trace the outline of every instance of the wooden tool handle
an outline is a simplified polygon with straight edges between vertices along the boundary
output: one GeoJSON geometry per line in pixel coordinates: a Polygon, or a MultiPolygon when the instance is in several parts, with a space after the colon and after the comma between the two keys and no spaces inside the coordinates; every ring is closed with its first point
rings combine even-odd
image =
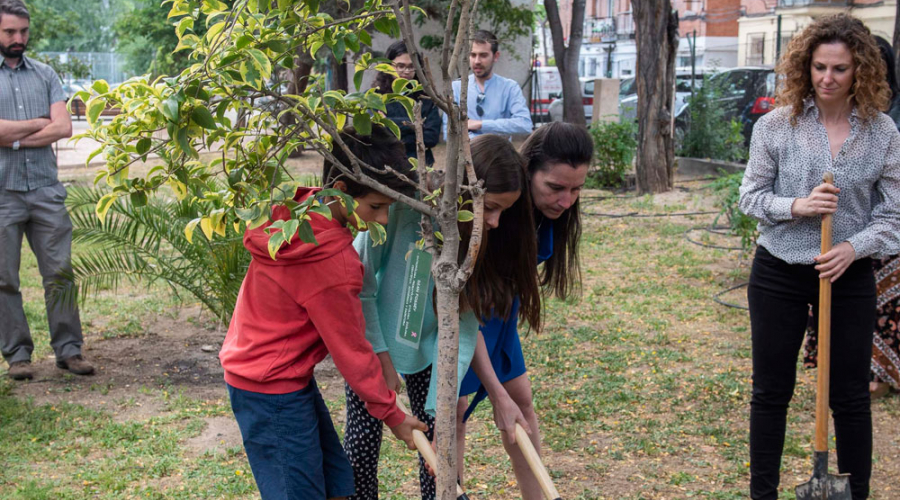
{"type": "MultiPolygon", "coordinates": [[[[831,297],[831,281],[827,278],[821,278],[820,283],[818,318],[817,374],[816,426],[815,441],[815,450],[821,452],[828,450],[829,387],[830,383],[831,297]]],[[[833,241],[832,228],[833,214],[822,214],[821,241],[821,253],[824,254],[831,250],[833,241]]],[[[823,182],[834,185],[834,178],[832,172],[825,172],[823,182]]]]}
{"type": "Polygon", "coordinates": [[[530,437],[522,426],[517,423],[515,427],[516,441],[519,447],[523,453],[532,471],[538,480],[545,497],[550,500],[560,500],[561,498],[552,481],[537,452],[534,447],[530,437]]]}
{"type": "MultiPolygon", "coordinates": [[[[437,458],[430,441],[424,433],[418,430],[413,430],[413,439],[417,449],[424,459],[427,464],[436,472],[437,458]]],[[[396,402],[397,407],[406,414],[411,415],[409,411],[401,401],[398,395],[396,402]]],[[[457,496],[461,498],[468,498],[458,483],[456,486],[457,492],[457,496]]]]}

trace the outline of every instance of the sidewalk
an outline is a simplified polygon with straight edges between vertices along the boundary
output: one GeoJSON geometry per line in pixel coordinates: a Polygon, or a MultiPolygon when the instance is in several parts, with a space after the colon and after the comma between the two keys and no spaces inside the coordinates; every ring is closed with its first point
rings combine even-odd
{"type": "MultiPolygon", "coordinates": [[[[65,169],[84,168],[86,160],[93,151],[100,147],[100,143],[89,138],[80,139],[76,145],[74,140],[66,138],[56,142],[57,162],[58,168],[61,170],[65,169]]],[[[73,120],[73,137],[82,134],[90,129],[89,124],[83,120],[73,120]]],[[[102,155],[99,155],[93,159],[89,165],[92,167],[105,165],[105,162],[102,155]]]]}

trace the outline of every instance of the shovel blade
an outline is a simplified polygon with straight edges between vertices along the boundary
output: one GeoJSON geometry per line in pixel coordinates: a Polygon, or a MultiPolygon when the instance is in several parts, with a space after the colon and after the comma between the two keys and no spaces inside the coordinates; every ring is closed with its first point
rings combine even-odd
{"type": "Polygon", "coordinates": [[[849,479],[849,474],[827,474],[827,452],[815,452],[813,461],[814,463],[814,470],[812,478],[807,482],[797,486],[795,492],[797,500],[852,500],[849,479]]]}

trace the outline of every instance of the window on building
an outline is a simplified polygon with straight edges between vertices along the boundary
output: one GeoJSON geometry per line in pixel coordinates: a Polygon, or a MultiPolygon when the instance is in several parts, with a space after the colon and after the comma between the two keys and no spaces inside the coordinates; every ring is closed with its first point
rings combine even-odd
{"type": "Polygon", "coordinates": [[[579,64],[579,68],[578,73],[580,77],[583,77],[585,73],[585,61],[584,59],[580,59],[579,64]]]}
{"type": "Polygon", "coordinates": [[[764,50],[765,48],[765,34],[750,34],[748,37],[747,58],[746,65],[760,65],[764,64],[765,56],[764,50]]]}
{"type": "Polygon", "coordinates": [[[782,33],[781,40],[781,48],[780,46],[781,51],[779,55],[786,53],[787,47],[793,37],[793,33],[788,33],[786,34],[782,33]]]}
{"type": "Polygon", "coordinates": [[[597,68],[598,64],[596,58],[591,58],[590,61],[589,71],[587,76],[594,77],[597,75],[597,68]]]}
{"type": "Polygon", "coordinates": [[[606,17],[614,17],[615,15],[615,0],[608,0],[607,2],[607,6],[606,17]]]}

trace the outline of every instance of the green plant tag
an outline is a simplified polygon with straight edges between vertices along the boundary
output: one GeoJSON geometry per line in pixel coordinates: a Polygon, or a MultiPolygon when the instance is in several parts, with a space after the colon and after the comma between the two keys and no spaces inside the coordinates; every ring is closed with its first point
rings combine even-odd
{"type": "Polygon", "coordinates": [[[397,341],[415,349],[419,348],[425,311],[430,302],[428,295],[430,288],[432,255],[428,252],[416,248],[415,244],[411,244],[407,259],[402,294],[402,304],[398,324],[397,341]]]}

